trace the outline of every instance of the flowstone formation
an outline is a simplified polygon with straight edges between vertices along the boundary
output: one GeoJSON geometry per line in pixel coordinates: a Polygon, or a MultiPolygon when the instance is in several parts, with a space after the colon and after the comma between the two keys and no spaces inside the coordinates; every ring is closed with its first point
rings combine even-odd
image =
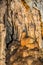
{"type": "MultiPolygon", "coordinates": [[[[15,33],[13,34],[13,39],[21,42],[21,45],[22,45],[22,42],[24,42],[23,40],[25,40],[25,38],[27,37],[27,39],[29,39],[27,40],[28,42],[26,42],[27,47],[28,46],[28,43],[32,44],[31,43],[34,43],[34,42],[39,45],[40,48],[41,48],[41,27],[40,24],[41,24],[41,16],[40,16],[40,11],[38,9],[34,8],[32,9],[32,12],[29,6],[26,3],[26,2],[22,0],[19,1],[18,0],[15,1],[15,0],[14,1],[11,1],[11,18],[12,18],[11,23],[12,23],[14,29],[13,32],[15,33]],[[31,33],[31,32],[33,32],[31,33]],[[36,39],[37,39],[37,40],[36,39]],[[28,40],[29,40],[29,41],[28,40]]],[[[23,44],[25,45],[24,43],[23,44]]]]}
{"type": "Polygon", "coordinates": [[[0,41],[1,39],[0,45],[1,53],[0,51],[0,56],[1,58],[0,59],[1,63],[0,64],[3,65],[43,65],[43,54],[42,45],[43,31],[43,26],[41,22],[41,15],[39,9],[35,7],[32,7],[32,8],[28,5],[27,4],[25,0],[6,0],[8,1],[4,0],[0,0],[0,41]]]}
{"type": "Polygon", "coordinates": [[[41,38],[41,18],[40,11],[36,8],[33,7],[31,11],[31,9],[26,3],[24,0],[12,0],[9,6],[9,10],[8,10],[10,14],[9,15],[8,19],[10,22],[13,28],[12,32],[13,31],[12,39],[13,37],[13,42],[10,43],[12,44],[8,44],[8,49],[7,56],[6,61],[7,59],[7,65],[21,65],[19,64],[24,65],[34,65],[32,64],[36,65],[34,64],[39,65],[43,65],[43,60],[42,62],[43,58],[42,59],[43,55],[40,53],[42,52],[40,48],[42,47],[41,44],[42,39],[41,38]]]}

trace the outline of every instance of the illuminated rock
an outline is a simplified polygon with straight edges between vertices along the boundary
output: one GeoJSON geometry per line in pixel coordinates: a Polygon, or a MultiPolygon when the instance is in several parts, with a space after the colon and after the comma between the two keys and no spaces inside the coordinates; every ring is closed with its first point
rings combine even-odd
{"type": "Polygon", "coordinates": [[[28,45],[29,46],[29,42],[31,44],[31,43],[34,43],[34,46],[36,42],[40,49],[41,48],[41,42],[43,41],[41,40],[41,26],[40,25],[41,25],[41,16],[40,16],[40,11],[37,8],[32,8],[32,12],[30,8],[26,3],[25,1],[21,0],[19,1],[17,0],[16,1],[14,0],[14,1],[12,0],[12,2],[11,2],[12,20],[13,20],[13,25],[14,25],[14,39],[18,40],[18,41],[21,41],[21,45],[26,46],[28,45]],[[24,39],[25,39],[26,36],[26,41],[24,39]],[[25,34],[25,36],[23,36],[25,34]],[[14,4],[12,5],[12,4],[14,4]],[[27,37],[29,37],[27,38],[27,37]],[[24,33],[24,34],[23,34],[24,33]],[[22,34],[23,34],[23,35],[22,34]],[[22,38],[23,37],[23,38],[22,38]],[[24,40],[24,41],[23,41],[24,40]]]}
{"type": "Polygon", "coordinates": [[[5,63],[6,59],[5,61],[6,57],[5,58],[6,55],[6,51],[5,53],[6,46],[5,42],[6,34],[6,30],[4,26],[4,24],[0,24],[0,64],[3,65],[7,65],[5,63]]]}
{"type": "Polygon", "coordinates": [[[6,10],[6,1],[5,0],[1,0],[0,5],[0,64],[2,65],[6,65],[5,62],[6,60],[6,56],[5,58],[6,54],[5,50],[6,48],[6,44],[5,40],[6,36],[6,29],[4,23],[4,17],[6,10]]]}

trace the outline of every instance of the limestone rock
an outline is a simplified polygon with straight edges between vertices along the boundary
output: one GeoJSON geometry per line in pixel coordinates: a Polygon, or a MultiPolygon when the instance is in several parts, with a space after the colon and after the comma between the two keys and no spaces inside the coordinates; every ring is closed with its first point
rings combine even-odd
{"type": "MultiPolygon", "coordinates": [[[[39,65],[43,65],[43,61],[42,63],[43,58],[43,54],[41,50],[40,50],[42,47],[42,43],[41,45],[42,40],[41,33],[43,37],[43,27],[41,31],[41,25],[40,27],[41,23],[41,17],[39,9],[35,6],[36,4],[36,2],[34,6],[33,8],[33,4],[30,6],[30,3],[29,5],[25,2],[28,0],[9,0],[5,1],[7,0],[1,0],[3,1],[0,0],[0,28],[1,26],[0,33],[1,33],[0,36],[0,41],[1,41],[0,45],[0,49],[2,49],[2,51],[0,53],[2,55],[0,55],[2,59],[2,63],[0,63],[0,64],[5,65],[4,62],[5,64],[5,60],[7,65],[36,65],[34,64],[39,65]],[[6,52],[5,54],[5,50],[7,48],[6,52]],[[5,29],[4,27],[5,25],[5,29]],[[2,40],[1,38],[2,36],[2,40]],[[4,61],[3,59],[4,57],[4,61]],[[31,7],[32,6],[32,9],[31,7]],[[5,59],[6,57],[6,60],[5,59]]],[[[34,3],[35,0],[34,1],[33,0],[30,0],[30,2],[33,1],[33,2],[31,3],[34,3]]],[[[38,1],[40,0],[36,1],[37,2],[40,2],[38,1]]]]}
{"type": "Polygon", "coordinates": [[[6,57],[5,58],[6,55],[6,50],[5,52],[6,46],[5,38],[6,36],[6,30],[3,24],[0,24],[0,64],[3,65],[7,65],[5,63],[6,59],[5,61],[6,57]]]}

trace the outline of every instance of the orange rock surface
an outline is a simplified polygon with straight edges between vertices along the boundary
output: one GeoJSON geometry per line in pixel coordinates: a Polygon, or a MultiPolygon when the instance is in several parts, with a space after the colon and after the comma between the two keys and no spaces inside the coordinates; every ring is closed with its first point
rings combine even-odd
{"type": "Polygon", "coordinates": [[[43,21],[41,24],[41,29],[42,39],[43,37],[43,21]]]}

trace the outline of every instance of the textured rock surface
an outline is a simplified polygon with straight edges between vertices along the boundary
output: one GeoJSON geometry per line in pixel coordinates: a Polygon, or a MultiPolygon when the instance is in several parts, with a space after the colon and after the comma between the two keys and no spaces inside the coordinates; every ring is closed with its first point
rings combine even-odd
{"type": "Polygon", "coordinates": [[[17,44],[16,40],[14,43],[13,41],[11,45],[10,43],[7,54],[7,59],[6,59],[7,61],[7,65],[43,65],[43,55],[41,55],[40,51],[37,49],[33,49],[29,50],[27,47],[23,47],[17,44]]]}
{"type": "Polygon", "coordinates": [[[41,27],[42,34],[42,39],[43,37],[43,23],[41,23],[41,24],[42,29],[41,27]]]}
{"type": "MultiPolygon", "coordinates": [[[[6,0],[8,1],[4,0],[0,0],[0,27],[1,27],[0,31],[1,35],[0,33],[1,37],[0,35],[0,42],[1,40],[0,45],[0,50],[1,48],[0,57],[1,57],[0,60],[2,63],[0,63],[0,64],[5,65],[5,60],[6,62],[6,64],[9,65],[21,65],[19,64],[24,65],[43,65],[43,51],[42,53],[43,49],[42,50],[39,48],[42,48],[42,45],[43,41],[41,44],[42,39],[41,38],[41,33],[42,31],[42,38],[43,36],[43,28],[42,29],[41,31],[41,15],[42,15],[43,18],[43,14],[39,14],[41,13],[40,12],[42,13],[42,9],[41,11],[40,6],[42,6],[42,0],[41,1],[39,0],[6,0]],[[7,47],[7,49],[5,54],[5,50],[7,47]],[[6,26],[5,28],[3,27],[6,26]],[[1,38],[2,36],[2,40],[1,38]]],[[[43,26],[42,24],[42,28],[43,26]]]]}
{"type": "Polygon", "coordinates": [[[5,55],[6,56],[5,48],[6,49],[5,39],[6,35],[6,30],[4,26],[4,24],[0,24],[0,64],[3,65],[7,65],[5,63],[6,59],[5,55]]]}
{"type": "Polygon", "coordinates": [[[31,8],[34,7],[38,8],[40,11],[42,20],[43,22],[43,0],[25,0],[27,3],[31,8]]]}
{"type": "Polygon", "coordinates": [[[40,11],[37,9],[36,8],[32,8],[32,10],[30,8],[26,3],[25,1],[21,0],[19,2],[18,0],[15,1],[15,0],[14,1],[12,0],[12,2],[11,1],[12,21],[13,21],[13,25],[14,25],[14,40],[17,40],[20,41],[21,40],[21,44],[24,44],[25,43],[28,47],[29,43],[31,44],[32,42],[33,44],[35,43],[38,44],[40,47],[41,48],[41,26],[40,25],[41,24],[41,16],[40,16],[40,11]],[[22,40],[25,39],[27,36],[29,39],[26,41],[26,43],[25,42],[23,43],[22,40]],[[25,33],[25,35],[21,35],[25,33]],[[33,32],[31,33],[31,32],[33,32]],[[23,37],[23,36],[25,36],[23,37]],[[34,38],[32,39],[32,38],[34,38]],[[28,40],[30,40],[28,41],[28,40]],[[13,5],[12,5],[13,4],[13,5]],[[30,42],[29,42],[30,41],[30,42]]]}
{"type": "Polygon", "coordinates": [[[6,45],[5,41],[6,35],[6,29],[4,23],[4,17],[6,9],[6,4],[5,0],[1,1],[3,0],[0,0],[0,64],[3,65],[7,65],[5,63],[6,59],[5,55],[6,56],[5,48],[6,50],[6,45]]]}
{"type": "MultiPolygon", "coordinates": [[[[43,60],[43,55],[40,54],[41,51],[39,49],[41,46],[41,26],[40,28],[41,20],[40,13],[38,9],[36,8],[32,8],[32,11],[31,8],[26,4],[27,3],[22,0],[12,0],[10,5],[11,7],[11,15],[12,21],[10,19],[10,22],[14,22],[13,23],[14,29],[13,33],[14,31],[13,37],[14,41],[10,44],[9,43],[8,50],[9,50],[7,54],[7,60],[6,58],[7,62],[7,65],[21,65],[19,64],[24,65],[35,65],[33,64],[39,65],[37,64],[42,65],[43,65],[43,64],[40,60],[42,59],[39,60],[39,58],[42,58],[43,60]],[[35,63],[36,62],[38,63],[35,63]]],[[[8,19],[9,21],[10,16],[10,14],[8,19]]],[[[10,13],[10,10],[9,11],[10,13]]]]}

